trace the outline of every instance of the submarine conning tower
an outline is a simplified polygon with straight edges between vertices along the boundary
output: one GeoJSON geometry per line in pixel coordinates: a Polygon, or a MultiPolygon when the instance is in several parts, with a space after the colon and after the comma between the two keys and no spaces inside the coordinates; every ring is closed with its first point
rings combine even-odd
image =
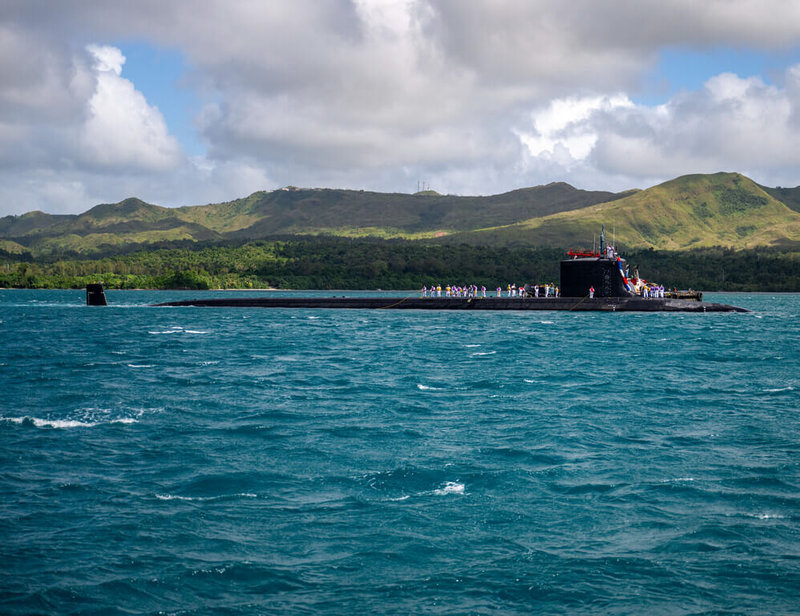
{"type": "Polygon", "coordinates": [[[630,297],[634,295],[628,288],[622,272],[622,262],[612,246],[605,247],[603,228],[600,252],[583,252],[569,251],[569,259],[560,261],[561,293],[563,297],[585,297],[589,295],[590,288],[594,287],[594,297],[630,297]]]}
{"type": "Polygon", "coordinates": [[[589,295],[590,288],[594,288],[594,297],[630,297],[635,295],[629,289],[627,282],[622,273],[622,265],[624,261],[619,258],[614,247],[605,243],[605,226],[603,225],[600,238],[600,252],[583,252],[571,251],[567,253],[570,259],[561,261],[560,265],[561,287],[561,294],[565,297],[585,297],[589,295]]]}
{"type": "Polygon", "coordinates": [[[634,295],[626,288],[617,259],[595,256],[577,256],[560,262],[561,294],[565,297],[587,297],[590,287],[594,287],[594,297],[630,297],[634,295]]]}

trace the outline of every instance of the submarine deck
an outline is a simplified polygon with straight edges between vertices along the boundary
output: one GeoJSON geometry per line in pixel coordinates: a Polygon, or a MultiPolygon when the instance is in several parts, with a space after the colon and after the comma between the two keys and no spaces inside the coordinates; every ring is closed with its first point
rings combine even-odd
{"type": "Polygon", "coordinates": [[[487,298],[423,298],[415,296],[394,298],[390,297],[286,297],[253,298],[249,297],[199,299],[176,301],[157,304],[157,306],[233,307],[246,308],[279,308],[368,309],[449,310],[495,310],[594,311],[623,312],[750,312],[746,309],[723,304],[681,299],[666,299],[630,297],[574,298],[568,297],[546,298],[491,297],[487,298]]]}

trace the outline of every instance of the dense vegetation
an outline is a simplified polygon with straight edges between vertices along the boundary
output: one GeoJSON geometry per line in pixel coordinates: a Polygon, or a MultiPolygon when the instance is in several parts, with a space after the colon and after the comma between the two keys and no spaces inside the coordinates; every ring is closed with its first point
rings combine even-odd
{"type": "Polygon", "coordinates": [[[737,251],[725,248],[711,248],[688,251],[669,252],[648,250],[628,254],[629,263],[638,265],[642,276],[677,288],[711,291],[761,291],[800,292],[800,246],[790,249],[754,249],[737,251]]]}
{"type": "MultiPolygon", "coordinates": [[[[559,260],[564,257],[563,249],[522,247],[506,248],[459,245],[439,245],[397,240],[356,240],[318,238],[311,240],[263,241],[237,244],[199,245],[192,243],[165,245],[157,249],[110,253],[89,259],[75,255],[33,259],[27,254],[0,253],[0,287],[35,288],[82,288],[89,282],[101,281],[109,288],[201,289],[222,288],[366,289],[413,289],[432,284],[478,284],[493,288],[499,284],[559,281],[559,260]]],[[[631,266],[637,264],[643,277],[672,286],[711,291],[800,291],[800,248],[737,250],[710,248],[679,252],[644,250],[625,254],[631,266]]]]}

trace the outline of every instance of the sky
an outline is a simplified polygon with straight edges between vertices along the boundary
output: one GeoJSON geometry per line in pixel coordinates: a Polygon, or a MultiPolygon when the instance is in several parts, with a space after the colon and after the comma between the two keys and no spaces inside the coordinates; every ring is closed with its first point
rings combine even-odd
{"type": "Polygon", "coordinates": [[[643,189],[684,174],[737,171],[769,187],[800,185],[800,0],[191,0],[1,0],[0,5],[0,216],[38,210],[55,214],[76,213],[133,196],[163,206],[197,205],[231,200],[286,186],[342,188],[411,193],[423,185],[444,194],[485,195],[560,181],[588,190],[643,189]]]}

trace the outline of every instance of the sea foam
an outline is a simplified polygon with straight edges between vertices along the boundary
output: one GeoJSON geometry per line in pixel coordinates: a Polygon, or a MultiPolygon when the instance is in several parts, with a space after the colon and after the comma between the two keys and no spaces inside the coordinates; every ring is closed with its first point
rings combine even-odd
{"type": "Polygon", "coordinates": [[[89,428],[105,424],[130,424],[137,423],[138,420],[133,418],[120,418],[103,421],[87,421],[64,419],[50,419],[25,416],[21,417],[1,417],[0,421],[12,423],[20,425],[27,424],[31,424],[38,428],[52,428],[57,429],[80,428],[89,428]]]}

